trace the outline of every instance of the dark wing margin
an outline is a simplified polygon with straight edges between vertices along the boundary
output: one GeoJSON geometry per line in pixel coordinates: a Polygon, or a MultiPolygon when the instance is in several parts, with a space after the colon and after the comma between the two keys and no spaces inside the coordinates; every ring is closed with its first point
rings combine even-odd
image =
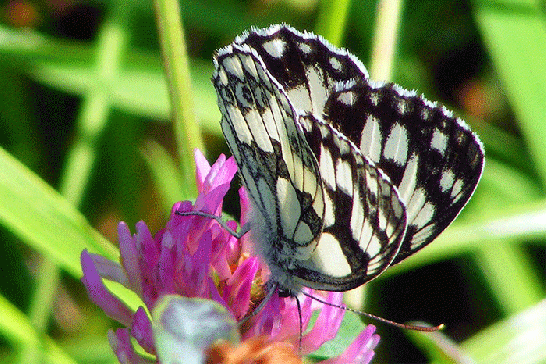
{"type": "Polygon", "coordinates": [[[274,25],[265,29],[258,29],[236,38],[235,43],[248,45],[256,51],[273,77],[279,82],[288,96],[295,109],[301,110],[302,114],[309,112],[320,118],[323,113],[324,105],[338,82],[349,80],[366,80],[368,76],[365,67],[356,57],[345,50],[335,47],[322,37],[306,32],[300,32],[288,25],[274,25]]]}

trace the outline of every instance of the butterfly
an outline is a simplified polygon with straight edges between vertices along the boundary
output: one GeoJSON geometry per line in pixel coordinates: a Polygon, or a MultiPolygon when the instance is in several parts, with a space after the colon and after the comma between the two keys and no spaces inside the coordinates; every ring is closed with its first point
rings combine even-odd
{"type": "Polygon", "coordinates": [[[444,107],[395,84],[371,81],[363,64],[347,50],[336,48],[319,36],[283,24],[249,31],[237,37],[233,43],[219,50],[214,58],[215,69],[213,80],[222,117],[221,126],[227,143],[237,163],[242,182],[248,192],[252,205],[250,232],[257,249],[271,270],[270,282],[287,295],[296,295],[303,286],[319,290],[344,291],[360,286],[429,244],[454,220],[474,192],[483,170],[484,154],[482,144],[465,123],[444,107]]]}

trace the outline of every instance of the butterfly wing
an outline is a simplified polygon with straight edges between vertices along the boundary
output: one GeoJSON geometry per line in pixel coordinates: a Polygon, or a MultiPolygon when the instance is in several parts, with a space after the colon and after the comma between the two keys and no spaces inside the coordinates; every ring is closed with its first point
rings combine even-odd
{"type": "Polygon", "coordinates": [[[302,278],[307,278],[306,286],[333,291],[343,291],[357,287],[376,277],[392,264],[393,260],[398,253],[406,228],[406,213],[405,208],[389,178],[372,162],[360,153],[354,144],[329,124],[309,113],[300,118],[306,139],[318,161],[324,193],[325,211],[323,229],[310,261],[315,269],[308,269],[302,264],[300,269],[303,273],[298,275],[302,278]],[[321,283],[319,287],[313,282],[309,282],[308,276],[321,283]],[[322,272],[319,276],[316,271],[322,272]]]}
{"type": "Polygon", "coordinates": [[[405,209],[389,179],[358,151],[354,145],[330,126],[311,114],[299,115],[277,79],[271,75],[258,54],[245,44],[234,44],[221,50],[215,59],[216,71],[213,78],[222,115],[222,127],[227,142],[237,162],[243,182],[250,195],[256,215],[251,221],[253,237],[272,272],[272,279],[285,289],[296,292],[301,284],[312,288],[340,291],[356,287],[376,276],[389,266],[397,253],[405,230],[405,209]]]}
{"type": "Polygon", "coordinates": [[[407,207],[407,231],[400,252],[393,263],[399,262],[427,245],[441,233],[456,217],[472,195],[481,176],[484,160],[483,149],[480,142],[461,119],[457,118],[447,109],[397,85],[365,82],[351,82],[339,87],[330,97],[325,106],[325,119],[357,145],[361,151],[389,176],[407,207]]]}
{"type": "Polygon", "coordinates": [[[366,69],[358,59],[345,50],[334,47],[322,38],[310,33],[300,32],[286,25],[274,25],[269,28],[252,32],[239,37],[236,41],[251,45],[263,60],[267,68],[283,87],[296,109],[312,113],[328,123],[358,147],[362,154],[370,159],[392,180],[407,208],[407,231],[400,252],[394,262],[399,262],[428,244],[438,236],[456,217],[472,195],[482,173],[484,156],[482,145],[461,119],[454,117],[450,111],[394,84],[375,83],[369,80],[366,69]]]}
{"type": "Polygon", "coordinates": [[[296,109],[306,113],[311,113],[319,118],[322,117],[325,104],[339,82],[350,80],[366,80],[368,76],[365,66],[354,56],[348,52],[331,46],[325,39],[312,33],[300,32],[286,25],[274,25],[266,29],[255,30],[236,38],[235,43],[248,45],[255,50],[264,63],[267,69],[283,88],[296,109]]]}
{"type": "Polygon", "coordinates": [[[258,57],[249,47],[234,45],[221,50],[215,59],[216,70],[213,79],[218,96],[218,102],[222,116],[221,124],[226,141],[236,160],[243,183],[249,193],[256,214],[260,214],[260,219],[254,217],[254,224],[261,220],[261,230],[271,237],[272,245],[262,247],[264,256],[273,256],[277,251],[287,255],[306,256],[314,247],[313,242],[322,230],[322,219],[324,212],[323,194],[316,161],[295,122],[295,112],[283,91],[266,70],[258,57]]]}

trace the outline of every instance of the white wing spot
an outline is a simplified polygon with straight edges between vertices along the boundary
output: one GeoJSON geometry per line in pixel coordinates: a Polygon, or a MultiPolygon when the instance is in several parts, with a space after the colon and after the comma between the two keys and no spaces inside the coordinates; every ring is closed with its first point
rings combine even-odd
{"type": "Polygon", "coordinates": [[[317,183],[317,177],[314,172],[308,168],[304,166],[303,169],[303,183],[302,190],[308,192],[309,194],[313,196],[315,195],[318,188],[317,183]]]}
{"type": "Polygon", "coordinates": [[[239,150],[237,147],[237,142],[235,139],[235,137],[232,132],[232,128],[231,127],[232,123],[224,116],[221,120],[222,126],[222,130],[224,131],[224,135],[226,140],[226,142],[232,151],[232,153],[236,160],[239,161],[241,160],[241,155],[239,150]]]}
{"type": "Polygon", "coordinates": [[[397,164],[401,166],[405,164],[407,159],[408,145],[408,137],[406,128],[400,124],[396,123],[392,128],[388,138],[385,145],[384,152],[384,158],[393,160],[397,164]]]}
{"type": "Polygon", "coordinates": [[[351,268],[341,248],[340,242],[331,234],[327,233],[323,233],[320,237],[319,241],[312,257],[312,259],[316,266],[323,272],[334,277],[343,277],[351,274],[351,268]]]}
{"type": "Polygon", "coordinates": [[[395,105],[394,105],[398,113],[402,116],[409,112],[408,101],[404,98],[396,98],[394,101],[395,105]]]}
{"type": "Polygon", "coordinates": [[[329,62],[333,69],[337,71],[341,71],[342,69],[342,63],[335,57],[330,57],[329,62]]]}
{"type": "Polygon", "coordinates": [[[231,120],[231,125],[234,127],[237,138],[242,142],[248,145],[252,142],[253,137],[247,125],[244,121],[244,118],[240,110],[236,107],[232,105],[226,105],[226,111],[228,115],[228,119],[231,120]]]}
{"type": "Polygon", "coordinates": [[[309,93],[309,89],[304,86],[298,86],[288,90],[287,94],[295,109],[304,110],[312,110],[312,102],[309,93]]]}
{"type": "Polygon", "coordinates": [[[298,155],[293,153],[292,155],[294,160],[294,168],[293,175],[291,175],[291,180],[292,180],[295,187],[299,190],[304,190],[307,192],[312,192],[310,191],[306,191],[304,188],[305,168],[301,159],[298,155]]]}
{"type": "Polygon", "coordinates": [[[364,222],[365,218],[365,210],[360,197],[360,192],[359,186],[355,184],[353,194],[353,205],[351,214],[350,218],[351,226],[350,224],[353,237],[356,241],[360,241],[362,230],[362,226],[364,222]]]}
{"type": "Polygon", "coordinates": [[[336,163],[336,182],[338,187],[345,193],[350,196],[352,196],[353,188],[353,180],[351,171],[351,167],[348,161],[340,159],[338,159],[336,163]]]}
{"type": "Polygon", "coordinates": [[[269,135],[266,129],[260,114],[255,109],[251,109],[246,113],[245,118],[249,127],[251,133],[253,137],[259,148],[260,148],[266,152],[273,153],[273,147],[270,140],[269,135]]]}
{"type": "Polygon", "coordinates": [[[373,106],[378,106],[378,105],[381,100],[381,96],[379,92],[373,92],[369,95],[370,99],[370,100],[373,106]]]}
{"type": "Polygon", "coordinates": [[[457,179],[453,185],[453,188],[451,194],[451,198],[453,198],[453,203],[457,202],[462,195],[460,194],[464,185],[464,181],[461,179],[457,179]]]}
{"type": "Polygon", "coordinates": [[[225,68],[219,68],[217,75],[218,75],[217,79],[219,80],[221,85],[223,86],[227,86],[229,81],[226,73],[224,69],[225,68]]]}
{"type": "Polygon", "coordinates": [[[413,194],[410,200],[407,205],[407,220],[410,224],[414,220],[418,213],[420,212],[426,201],[426,194],[423,188],[418,188],[413,194]]]}
{"type": "Polygon", "coordinates": [[[443,170],[440,180],[440,185],[442,192],[445,192],[451,189],[453,185],[455,176],[453,172],[454,171],[448,170],[444,171],[443,170]]]}
{"type": "Polygon", "coordinates": [[[299,43],[298,46],[301,51],[305,54],[308,54],[312,52],[312,49],[308,44],[304,43],[299,43]]]}
{"type": "Polygon", "coordinates": [[[432,203],[428,202],[424,204],[422,208],[417,215],[413,220],[411,223],[416,226],[419,229],[423,227],[429,223],[432,219],[434,215],[436,208],[432,203]]]}
{"type": "Polygon", "coordinates": [[[263,47],[266,52],[271,56],[275,58],[280,58],[284,55],[286,47],[286,43],[284,40],[280,39],[272,39],[274,40],[267,41],[263,43],[263,47]]]}
{"type": "Polygon", "coordinates": [[[258,79],[259,76],[256,67],[256,62],[252,59],[253,58],[249,56],[242,59],[242,63],[244,67],[247,71],[253,78],[258,79]]]}
{"type": "Polygon", "coordinates": [[[431,109],[427,108],[424,108],[420,110],[421,115],[421,119],[427,121],[428,121],[431,116],[431,109]]]}
{"type": "Polygon", "coordinates": [[[294,236],[294,241],[298,243],[300,245],[311,242],[313,239],[313,235],[310,228],[309,229],[309,225],[305,223],[300,221],[296,229],[294,236]]]}
{"type": "Polygon", "coordinates": [[[325,84],[325,80],[324,75],[322,70],[316,66],[312,67],[307,67],[306,71],[306,75],[308,79],[309,91],[311,96],[312,108],[312,112],[319,116],[321,115],[327,101],[329,94],[330,93],[325,84]]]}
{"type": "Polygon", "coordinates": [[[296,192],[290,182],[286,179],[282,178],[278,178],[276,188],[276,197],[279,202],[279,215],[282,228],[284,235],[291,238],[294,235],[297,223],[299,221],[301,213],[301,206],[298,201],[296,192]]]}
{"type": "Polygon", "coordinates": [[[329,227],[335,224],[336,222],[334,211],[335,206],[333,202],[325,191],[324,194],[324,199],[325,199],[324,203],[325,209],[323,223],[324,227],[329,227]]]}
{"type": "Polygon", "coordinates": [[[356,94],[352,91],[346,91],[338,94],[337,99],[340,102],[348,106],[353,106],[357,99],[357,98],[356,94]]]}
{"type": "Polygon", "coordinates": [[[225,71],[237,77],[242,80],[243,80],[244,76],[244,74],[241,63],[239,59],[235,57],[229,57],[231,58],[226,58],[223,60],[223,64],[225,71]]]}
{"type": "Polygon", "coordinates": [[[432,135],[431,146],[431,148],[436,149],[440,154],[444,155],[447,145],[447,135],[443,133],[439,130],[435,129],[432,135]]]}
{"type": "Polygon", "coordinates": [[[417,244],[419,244],[428,239],[433,233],[436,228],[436,224],[431,224],[427,226],[418,231],[413,237],[411,241],[412,245],[417,244]]]}
{"type": "Polygon", "coordinates": [[[266,108],[264,112],[261,116],[267,132],[270,138],[271,138],[277,141],[280,139],[274,117],[272,113],[270,108],[266,108]]]}
{"type": "Polygon", "coordinates": [[[371,243],[372,239],[374,239],[373,234],[374,230],[371,225],[369,219],[365,219],[363,223],[361,229],[359,241],[359,245],[363,251],[367,251],[368,247],[371,243]]]}
{"type": "Polygon", "coordinates": [[[323,180],[330,189],[335,190],[336,186],[335,181],[335,175],[334,162],[331,154],[329,150],[323,144],[321,147],[320,159],[319,166],[320,174],[323,180]]]}
{"type": "Polygon", "coordinates": [[[362,242],[360,246],[362,250],[366,252],[369,256],[378,256],[382,258],[382,254],[381,256],[380,254],[382,247],[382,246],[380,242],[376,237],[372,237],[370,241],[365,245],[363,247],[362,242]]]}
{"type": "Polygon", "coordinates": [[[379,120],[370,114],[367,118],[364,128],[361,135],[360,149],[364,155],[371,159],[373,162],[378,163],[380,159],[381,154],[382,140],[382,136],[380,128],[379,120]]]}
{"type": "Polygon", "coordinates": [[[400,196],[403,200],[407,202],[414,190],[416,185],[417,179],[417,173],[419,165],[419,159],[418,155],[412,154],[408,162],[405,167],[403,177],[399,185],[398,189],[400,196]]]}

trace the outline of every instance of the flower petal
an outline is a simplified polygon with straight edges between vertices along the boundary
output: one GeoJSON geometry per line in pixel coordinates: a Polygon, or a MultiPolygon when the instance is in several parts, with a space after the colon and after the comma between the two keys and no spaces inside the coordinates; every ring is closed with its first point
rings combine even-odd
{"type": "Polygon", "coordinates": [[[142,348],[147,352],[151,354],[156,354],[151,321],[143,307],[139,307],[134,316],[133,321],[131,328],[131,334],[137,341],[142,348]]]}
{"type": "Polygon", "coordinates": [[[137,354],[131,342],[129,333],[129,329],[117,329],[115,333],[110,329],[108,333],[108,338],[110,345],[112,349],[116,355],[120,363],[125,364],[146,364],[155,363],[155,361],[149,360],[142,357],[137,354]]]}
{"type": "Polygon", "coordinates": [[[83,250],[81,256],[81,263],[84,274],[82,281],[86,288],[89,296],[93,302],[103,309],[103,310],[108,316],[125,325],[128,326],[132,323],[132,312],[124,303],[106,289],[90,255],[87,250],[83,250]]]}
{"type": "Polygon", "coordinates": [[[120,222],[118,225],[118,234],[120,246],[121,263],[126,273],[129,282],[130,288],[136,292],[139,296],[142,295],[141,272],[139,261],[140,254],[129,229],[125,222],[120,222]]]}

